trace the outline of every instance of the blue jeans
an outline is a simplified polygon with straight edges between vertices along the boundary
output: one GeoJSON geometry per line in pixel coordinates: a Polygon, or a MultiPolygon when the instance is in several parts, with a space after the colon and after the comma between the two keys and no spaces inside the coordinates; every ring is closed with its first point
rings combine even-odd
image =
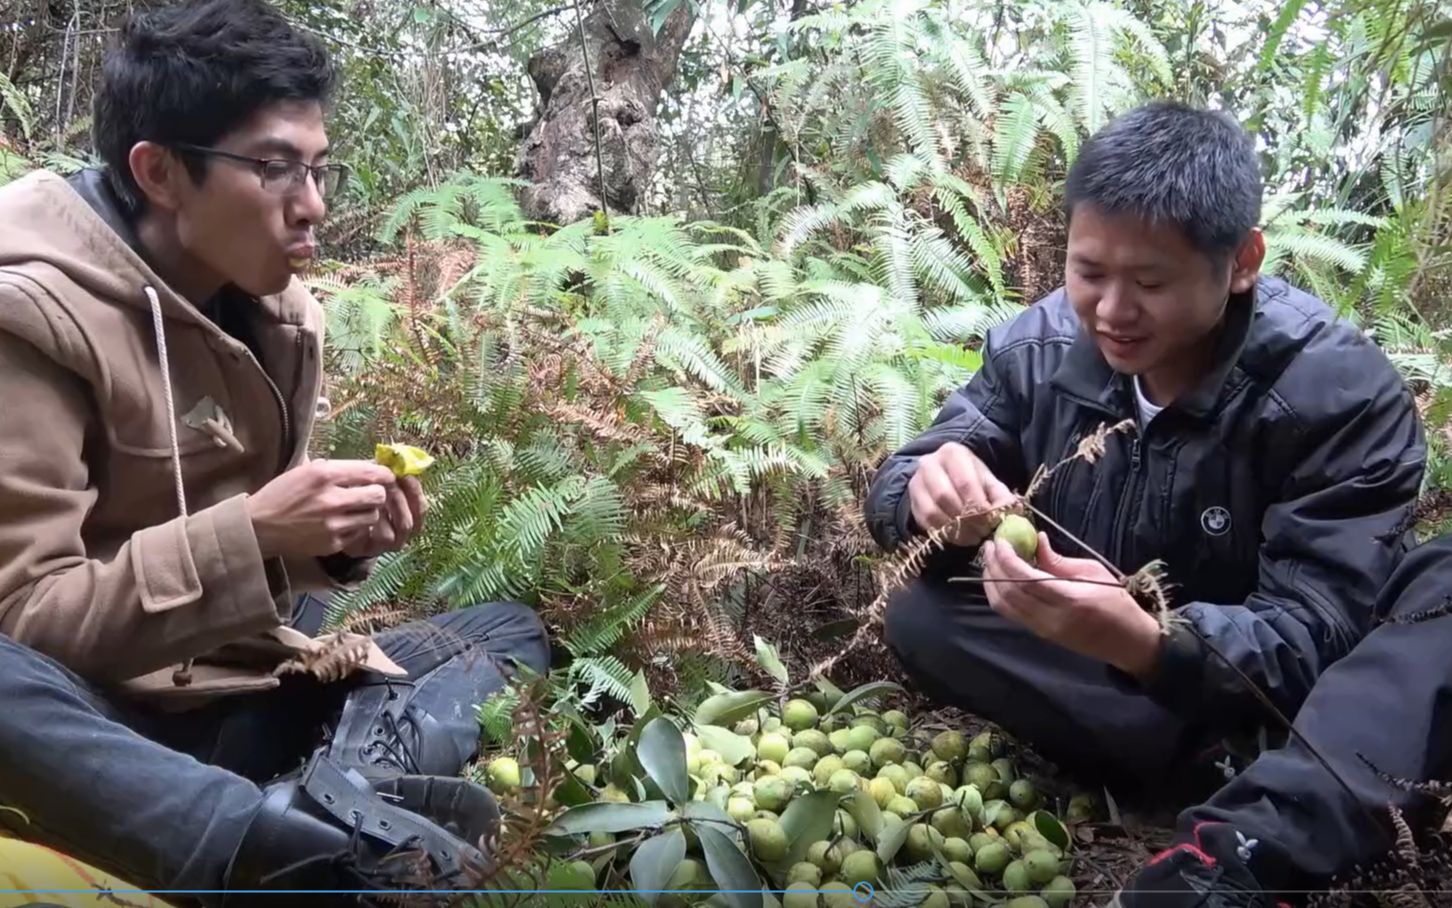
{"type": "MultiPolygon", "coordinates": [[[[326,684],[305,675],[284,675],[281,687],[267,693],[224,698],[187,713],[163,713],[111,696],[49,658],[0,635],[0,806],[22,810],[28,822],[10,810],[0,810],[0,826],[20,837],[54,847],[148,889],[213,890],[221,888],[228,863],[262,800],[260,785],[300,765],[336,723],[348,693],[367,677],[326,684]]],[[[474,708],[501,688],[517,664],[543,675],[550,665],[546,631],[532,609],[515,603],[491,603],[441,615],[378,634],[377,643],[413,680],[408,700],[434,717],[467,760],[477,754],[480,731],[474,708]]],[[[306,596],[294,626],[313,634],[321,620],[321,602],[306,596]]]]}

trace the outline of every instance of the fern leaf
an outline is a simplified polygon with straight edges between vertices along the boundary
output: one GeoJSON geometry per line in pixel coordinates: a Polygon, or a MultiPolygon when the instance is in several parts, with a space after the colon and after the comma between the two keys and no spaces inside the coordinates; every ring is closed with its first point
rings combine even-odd
{"type": "Polygon", "coordinates": [[[1006,98],[1002,105],[995,124],[993,167],[994,177],[1000,185],[1008,185],[1019,180],[1033,150],[1037,135],[1039,122],[1035,106],[1031,99],[1019,91],[1006,98]]]}

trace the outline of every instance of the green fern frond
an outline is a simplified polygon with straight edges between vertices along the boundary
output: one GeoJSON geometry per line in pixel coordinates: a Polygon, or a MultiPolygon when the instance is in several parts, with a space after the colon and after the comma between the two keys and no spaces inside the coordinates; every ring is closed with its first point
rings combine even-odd
{"type": "Polygon", "coordinates": [[[632,703],[631,689],[634,673],[628,669],[613,655],[606,654],[581,658],[571,664],[570,673],[585,682],[603,689],[616,699],[628,704],[632,703]]]}
{"type": "Polygon", "coordinates": [[[664,589],[663,585],[656,585],[640,593],[628,597],[599,611],[588,621],[570,631],[563,639],[564,646],[577,658],[607,656],[611,648],[630,631],[637,627],[656,603],[664,589]]]}
{"type": "Polygon", "coordinates": [[[0,73],[0,101],[11,113],[20,129],[22,137],[29,141],[33,126],[33,114],[28,100],[4,73],[0,73]]]}
{"type": "Polygon", "coordinates": [[[1033,151],[1039,127],[1038,112],[1032,100],[1022,92],[1015,92],[1002,103],[994,128],[993,175],[999,185],[1005,186],[1018,181],[1033,151]]]}
{"type": "Polygon", "coordinates": [[[1359,273],[1365,265],[1366,255],[1363,250],[1328,235],[1288,228],[1275,231],[1266,236],[1267,257],[1275,261],[1287,254],[1315,262],[1331,264],[1353,273],[1359,273]]]}
{"type": "Polygon", "coordinates": [[[1068,48],[1073,70],[1072,94],[1077,102],[1076,112],[1086,132],[1093,134],[1105,124],[1110,79],[1114,68],[1113,59],[1113,44],[1108,22],[1098,16],[1093,7],[1083,3],[1075,3],[1065,7],[1065,20],[1069,28],[1068,48]]]}

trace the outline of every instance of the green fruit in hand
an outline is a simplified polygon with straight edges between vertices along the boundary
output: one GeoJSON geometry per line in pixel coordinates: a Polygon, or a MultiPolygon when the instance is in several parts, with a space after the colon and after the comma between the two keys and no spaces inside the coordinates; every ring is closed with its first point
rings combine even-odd
{"type": "Polygon", "coordinates": [[[838,880],[834,880],[823,885],[820,892],[823,903],[827,908],[860,908],[855,895],[846,883],[838,880]]]}
{"type": "Polygon", "coordinates": [[[782,860],[787,855],[788,845],[784,831],[778,822],[772,819],[758,818],[747,821],[747,834],[753,854],[764,863],[775,863],[782,860]]]}
{"type": "Polygon", "coordinates": [[[972,833],[971,821],[957,807],[946,807],[935,812],[930,821],[932,826],[940,831],[944,836],[965,838],[972,833]]]}
{"type": "Polygon", "coordinates": [[[1044,899],[1036,895],[1021,895],[1010,900],[1005,904],[1004,908],[1048,908],[1047,904],[1044,899]]]}
{"type": "Polygon", "coordinates": [[[866,752],[858,750],[848,750],[842,757],[844,767],[864,777],[868,776],[872,769],[872,760],[866,752]]]}
{"type": "Polygon", "coordinates": [[[945,838],[942,848],[945,857],[951,862],[958,862],[966,864],[973,860],[974,852],[968,841],[960,837],[953,836],[945,838]]]}
{"type": "Polygon", "coordinates": [[[801,731],[815,726],[818,719],[818,708],[808,701],[803,699],[794,699],[787,702],[782,712],[781,718],[784,725],[794,731],[801,731]]]}
{"type": "Polygon", "coordinates": [[[941,806],[943,798],[940,784],[925,777],[921,776],[911,780],[908,784],[905,794],[910,799],[921,809],[925,810],[941,806]]]}
{"type": "Polygon", "coordinates": [[[877,776],[883,778],[890,780],[899,794],[903,793],[912,777],[904,766],[892,764],[879,769],[877,776]]]}
{"type": "Polygon", "coordinates": [[[1036,886],[1044,886],[1059,875],[1060,866],[1058,857],[1047,850],[1037,849],[1026,853],[1022,861],[1031,882],[1036,886]]]}
{"type": "Polygon", "coordinates": [[[496,758],[489,763],[486,770],[488,787],[496,793],[505,793],[517,790],[521,784],[521,773],[518,761],[513,758],[501,756],[496,758]]]}
{"type": "Polygon", "coordinates": [[[906,749],[902,742],[893,738],[880,738],[873,742],[868,752],[871,762],[877,766],[882,767],[892,764],[900,763],[906,757],[906,749]]]}
{"type": "Polygon", "coordinates": [[[787,886],[782,897],[782,908],[817,908],[818,904],[817,883],[801,882],[794,882],[787,886]]]}
{"type": "Polygon", "coordinates": [[[779,776],[790,783],[794,788],[804,785],[811,785],[813,782],[812,774],[809,769],[799,766],[786,766],[781,769],[779,776]]]}
{"type": "Polygon", "coordinates": [[[948,895],[942,888],[930,885],[927,889],[924,898],[919,904],[919,908],[950,908],[950,903],[948,895]]]}
{"type": "Polygon", "coordinates": [[[788,883],[809,883],[814,889],[820,885],[822,877],[822,870],[818,865],[809,861],[801,861],[791,867],[786,878],[788,883]]]}
{"type": "Polygon", "coordinates": [[[1001,842],[995,842],[984,847],[976,852],[974,864],[976,870],[984,874],[995,876],[1000,875],[1010,862],[1011,856],[1008,846],[1001,842]]]}
{"type": "Polygon", "coordinates": [[[903,795],[899,795],[892,798],[886,806],[886,810],[905,818],[912,814],[916,814],[920,809],[915,801],[903,795]]]}
{"type": "Polygon", "coordinates": [[[840,728],[830,732],[828,736],[829,742],[836,753],[846,753],[850,748],[850,729],[840,728]]]}
{"type": "Polygon", "coordinates": [[[753,818],[757,808],[751,798],[734,796],[727,801],[726,812],[733,820],[743,823],[753,818]]]}
{"type": "Polygon", "coordinates": [[[793,747],[806,747],[811,749],[820,756],[826,756],[833,753],[833,747],[827,734],[815,728],[811,728],[796,733],[793,737],[791,742],[793,747]]]}
{"type": "Polygon", "coordinates": [[[867,725],[858,725],[849,730],[846,738],[849,750],[860,750],[866,752],[870,750],[874,742],[881,737],[876,729],[867,725]]]}
{"type": "Polygon", "coordinates": [[[946,761],[938,760],[930,764],[927,768],[925,775],[941,784],[952,786],[957,784],[957,775],[952,766],[946,761]]]}
{"type": "Polygon", "coordinates": [[[886,809],[893,798],[897,796],[896,788],[889,779],[879,777],[869,780],[868,785],[868,792],[881,809],[886,809]]]}
{"type": "Polygon", "coordinates": [[[966,756],[967,748],[967,742],[962,734],[956,731],[944,731],[934,737],[931,744],[932,753],[940,760],[953,763],[962,762],[966,756]]]}
{"type": "Polygon", "coordinates": [[[1012,761],[1007,758],[999,758],[992,761],[991,766],[995,771],[1000,781],[1005,785],[1011,784],[1015,780],[1016,776],[1015,768],[1012,761]]]}
{"type": "Polygon", "coordinates": [[[1076,887],[1068,877],[1060,875],[1053,878],[1041,891],[1041,895],[1049,908],[1065,908],[1073,899],[1076,893],[1076,887]]]}
{"type": "Polygon", "coordinates": [[[889,725],[898,727],[904,730],[908,729],[909,725],[907,715],[899,710],[891,709],[882,713],[881,717],[883,721],[889,725]]]}
{"type": "Polygon", "coordinates": [[[860,790],[861,784],[859,775],[851,770],[844,768],[834,772],[829,779],[827,787],[831,790],[843,795],[850,794],[860,790]]]}
{"type": "Polygon", "coordinates": [[[810,770],[816,765],[819,756],[814,750],[804,747],[797,747],[790,750],[786,755],[782,764],[783,768],[795,766],[810,770]]]}
{"type": "Polygon", "coordinates": [[[792,792],[790,783],[778,776],[769,776],[756,783],[754,794],[755,804],[758,808],[779,812],[783,809],[791,798],[792,792]]]}
{"type": "Polygon", "coordinates": [[[1038,533],[1031,521],[1021,515],[1015,514],[1008,514],[1003,517],[994,533],[995,541],[1009,543],[1021,559],[1033,564],[1038,548],[1038,533]]]}
{"type": "Polygon", "coordinates": [[[764,760],[768,760],[781,764],[786,758],[791,748],[789,741],[784,735],[774,732],[765,732],[761,736],[756,746],[758,757],[764,760]]]}
{"type": "Polygon", "coordinates": [[[830,842],[824,840],[813,843],[808,849],[806,859],[820,868],[824,876],[835,874],[840,867],[841,857],[839,851],[831,846],[830,842]]]}
{"type": "Polygon", "coordinates": [[[818,788],[826,788],[833,774],[844,767],[842,758],[834,754],[822,757],[815,762],[812,767],[813,778],[818,788]]]}
{"type": "Polygon", "coordinates": [[[843,881],[853,887],[864,882],[876,885],[880,881],[883,871],[882,864],[876,853],[870,850],[861,850],[847,856],[842,864],[840,875],[843,881]]]}
{"type": "Polygon", "coordinates": [[[1024,894],[1034,887],[1026,867],[1021,860],[1013,860],[1004,869],[1002,879],[1004,889],[1013,894],[1024,894]]]}
{"type": "Polygon", "coordinates": [[[911,864],[930,860],[934,857],[933,844],[936,843],[941,848],[944,838],[941,833],[924,823],[915,823],[909,830],[902,846],[902,853],[911,864]]]}

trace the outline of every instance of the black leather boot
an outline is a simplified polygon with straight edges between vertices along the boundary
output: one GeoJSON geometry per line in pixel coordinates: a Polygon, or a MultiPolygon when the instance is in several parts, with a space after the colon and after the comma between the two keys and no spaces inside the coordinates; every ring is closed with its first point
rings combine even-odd
{"type": "Polygon", "coordinates": [[[456,776],[470,755],[461,753],[455,740],[441,724],[417,703],[413,695],[416,688],[412,682],[388,679],[363,684],[349,693],[326,751],[331,758],[342,767],[356,770],[372,782],[400,775],[456,776]]]}
{"type": "MultiPolygon", "coordinates": [[[[362,893],[452,891],[475,889],[492,869],[486,854],[498,832],[499,812],[493,797],[483,788],[462,778],[403,776],[372,785],[356,773],[343,770],[319,750],[300,772],[266,786],[264,803],[246,831],[230,863],[223,888],[235,891],[224,900],[224,905],[380,905],[385,903],[362,893]],[[246,890],[293,890],[280,895],[260,894],[246,890]]],[[[449,895],[407,895],[408,904],[447,904],[449,895]]],[[[387,902],[396,905],[401,897],[392,895],[387,902]]]]}

